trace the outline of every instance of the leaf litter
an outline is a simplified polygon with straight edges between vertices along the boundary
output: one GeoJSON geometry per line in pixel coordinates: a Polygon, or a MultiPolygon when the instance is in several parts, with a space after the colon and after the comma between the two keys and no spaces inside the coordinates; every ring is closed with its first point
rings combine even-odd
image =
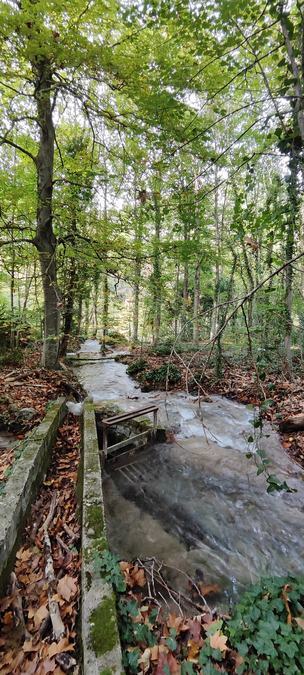
{"type": "Polygon", "coordinates": [[[58,675],[68,672],[77,673],[77,638],[76,625],[79,607],[80,583],[80,525],[77,518],[76,479],[79,460],[80,432],[77,418],[69,415],[59,430],[50,468],[33,505],[22,538],[22,544],[17,552],[14,573],[16,580],[14,587],[10,586],[8,595],[0,600],[1,629],[0,636],[1,653],[0,658],[0,675],[33,673],[40,675],[51,673],[58,675]],[[50,584],[47,574],[46,550],[44,536],[46,523],[51,546],[51,554],[55,583],[50,596],[50,584]],[[64,627],[64,635],[58,640],[54,639],[50,605],[54,603],[58,606],[58,611],[64,627]]]}

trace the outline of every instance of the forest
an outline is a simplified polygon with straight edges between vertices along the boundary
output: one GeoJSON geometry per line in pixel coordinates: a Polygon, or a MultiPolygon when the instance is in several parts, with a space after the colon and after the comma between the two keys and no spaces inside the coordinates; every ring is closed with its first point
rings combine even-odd
{"type": "Polygon", "coordinates": [[[56,369],[59,357],[65,354],[70,336],[103,335],[117,331],[133,343],[170,341],[226,345],[233,350],[247,350],[249,335],[255,357],[267,363],[275,359],[291,375],[293,355],[301,358],[303,317],[302,223],[303,75],[303,3],[222,1],[191,5],[187,3],[121,4],[38,2],[3,2],[1,8],[1,327],[3,351],[17,349],[23,340],[44,342],[43,365],[56,369]]]}
{"type": "MultiPolygon", "coordinates": [[[[0,0],[0,592],[0,673],[115,673],[166,675],[233,673],[304,673],[304,568],[297,557],[303,534],[299,513],[303,510],[304,424],[303,379],[304,365],[304,0],[0,0]],[[179,571],[191,583],[182,601],[164,573],[120,541],[112,545],[112,501],[117,490],[127,497],[115,474],[111,493],[105,476],[105,511],[109,521],[110,550],[96,549],[93,573],[115,587],[123,666],[87,660],[86,648],[81,649],[78,624],[85,614],[84,569],[85,516],[79,520],[76,477],[81,475],[89,406],[94,406],[99,444],[106,415],[129,414],[142,405],[159,408],[166,454],[170,442],[183,467],[189,451],[189,477],[196,462],[190,440],[204,434],[187,426],[194,411],[211,440],[212,447],[199,470],[212,473],[207,493],[217,471],[209,462],[224,463],[217,495],[241,493],[246,514],[253,506],[245,497],[247,468],[266,519],[242,534],[268,561],[256,567],[255,553],[247,552],[251,580],[229,567],[205,571],[203,581],[188,555],[179,571]],[[2,573],[2,551],[9,550],[1,538],[1,515],[11,510],[4,500],[15,492],[9,482],[24,464],[28,445],[61,397],[69,399],[67,417],[60,417],[49,451],[49,465],[29,490],[33,495],[14,529],[20,531],[11,552],[10,577],[2,573]],[[244,453],[233,469],[219,449],[228,446],[244,453]],[[179,427],[162,419],[167,403],[181,420],[179,427]],[[236,610],[231,582],[236,577],[236,610]]],[[[185,523],[184,546],[191,551],[202,523],[197,514],[194,540],[189,537],[193,523],[179,503],[176,518],[185,523]]],[[[219,554],[226,560],[237,551],[243,557],[243,543],[230,544],[219,554]]],[[[103,620],[97,642],[103,646],[109,637],[103,620]]],[[[167,470],[160,459],[156,483],[167,470]]],[[[167,504],[167,537],[172,504],[167,504]]],[[[152,512],[158,523],[165,517],[152,512]]],[[[127,443],[117,435],[117,446],[127,443]]],[[[160,495],[150,497],[155,507],[160,495]]]]}

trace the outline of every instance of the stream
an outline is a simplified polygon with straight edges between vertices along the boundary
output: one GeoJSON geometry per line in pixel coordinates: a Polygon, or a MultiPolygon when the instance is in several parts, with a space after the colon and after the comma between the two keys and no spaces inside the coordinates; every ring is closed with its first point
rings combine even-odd
{"type": "Polygon", "coordinates": [[[216,583],[220,588],[216,605],[227,606],[247,584],[263,575],[304,573],[304,493],[303,472],[299,466],[291,461],[280,444],[279,436],[268,426],[264,425],[262,445],[272,463],[271,472],[297,490],[296,494],[282,493],[267,494],[265,476],[258,476],[253,460],[245,457],[249,449],[247,439],[252,432],[253,411],[245,406],[219,396],[211,396],[211,402],[202,402],[200,410],[194,397],[182,394],[159,392],[142,393],[137,384],[126,374],[126,366],[112,358],[94,363],[93,359],[98,359],[100,346],[97,340],[86,340],[78,356],[92,358],[92,361],[75,367],[75,374],[96,403],[109,400],[125,410],[133,410],[151,402],[159,404],[159,424],[174,432],[174,442],[155,445],[116,465],[107,464],[103,484],[109,543],[112,550],[127,559],[154,556],[167,564],[167,579],[185,593],[189,584],[176,568],[207,584],[216,583]]]}

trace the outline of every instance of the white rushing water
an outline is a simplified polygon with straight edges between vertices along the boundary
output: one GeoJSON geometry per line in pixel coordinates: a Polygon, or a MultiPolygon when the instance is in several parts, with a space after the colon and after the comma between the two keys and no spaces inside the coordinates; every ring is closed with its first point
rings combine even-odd
{"type": "MultiPolygon", "coordinates": [[[[304,494],[303,471],[289,459],[281,445],[278,435],[271,429],[266,427],[262,443],[272,463],[271,471],[298,491],[292,494],[283,493],[267,494],[265,476],[258,476],[254,462],[246,457],[248,450],[247,438],[252,432],[253,411],[242,405],[215,395],[211,401],[202,403],[200,408],[193,397],[182,394],[166,394],[162,392],[143,393],[127,374],[125,365],[110,359],[96,363],[87,363],[77,368],[77,375],[83,385],[96,402],[108,400],[116,403],[124,410],[135,409],[150,401],[159,403],[159,423],[174,432],[175,442],[159,444],[133,458],[132,462],[116,470],[107,468],[104,486],[109,539],[113,549],[122,556],[128,558],[154,556],[193,575],[203,575],[206,582],[219,582],[225,593],[231,595],[243,585],[264,574],[304,573],[304,494]]],[[[86,341],[80,353],[96,354],[100,346],[97,341],[86,341]]]]}

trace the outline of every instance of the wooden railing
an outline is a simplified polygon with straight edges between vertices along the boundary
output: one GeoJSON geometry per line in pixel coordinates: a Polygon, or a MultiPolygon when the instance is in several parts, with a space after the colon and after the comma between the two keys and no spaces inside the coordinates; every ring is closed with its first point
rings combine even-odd
{"type": "Polygon", "coordinates": [[[157,420],[158,406],[154,405],[150,405],[136,410],[123,413],[106,418],[103,418],[101,422],[103,429],[103,445],[102,450],[105,458],[107,457],[108,453],[127,446],[137,439],[144,436],[148,436],[152,429],[148,429],[142,432],[110,446],[108,444],[108,432],[109,428],[116,425],[141,416],[153,413],[153,423],[152,434],[155,436],[157,424],[157,420]]]}

